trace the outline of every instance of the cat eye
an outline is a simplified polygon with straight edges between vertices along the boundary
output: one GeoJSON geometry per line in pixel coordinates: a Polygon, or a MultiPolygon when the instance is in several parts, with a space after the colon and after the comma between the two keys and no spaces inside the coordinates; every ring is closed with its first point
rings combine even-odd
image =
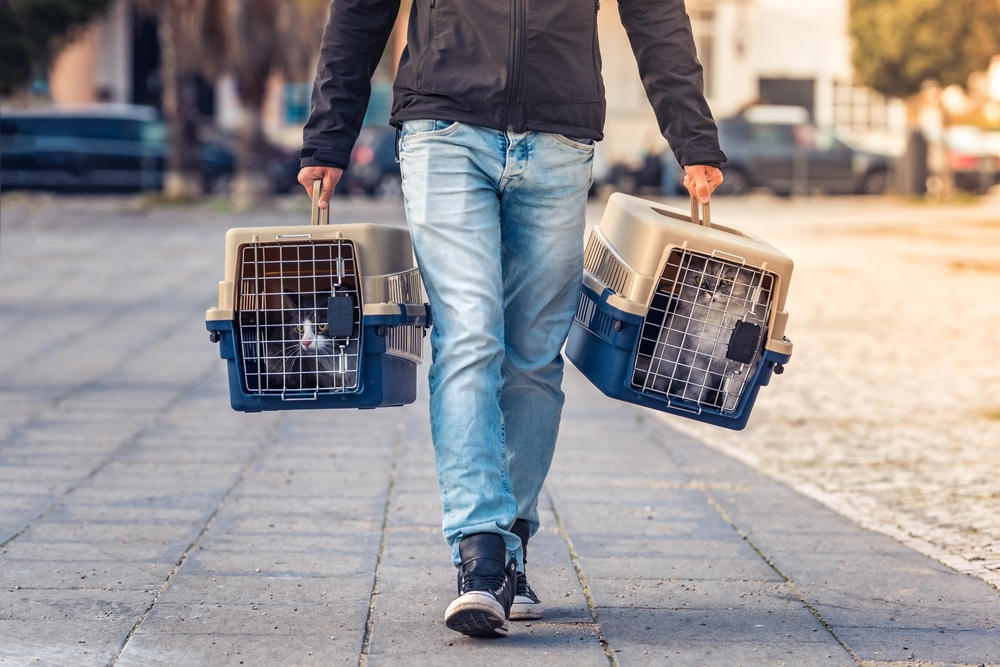
{"type": "Polygon", "coordinates": [[[700,286],[706,283],[706,278],[703,276],[696,276],[695,279],[695,283],[700,286]]]}
{"type": "Polygon", "coordinates": [[[326,324],[321,324],[317,325],[317,330],[322,333],[326,331],[328,327],[328,325],[326,324]]]}
{"type": "Polygon", "coordinates": [[[724,286],[731,286],[733,283],[733,279],[729,278],[723,278],[720,283],[724,286]]]}
{"type": "Polygon", "coordinates": [[[296,331],[297,332],[301,334],[304,330],[304,327],[301,325],[295,325],[294,328],[296,331]]]}

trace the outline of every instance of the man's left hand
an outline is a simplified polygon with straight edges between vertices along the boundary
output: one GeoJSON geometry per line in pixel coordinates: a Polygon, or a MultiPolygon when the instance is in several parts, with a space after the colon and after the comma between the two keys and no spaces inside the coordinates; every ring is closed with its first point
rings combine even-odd
{"type": "Polygon", "coordinates": [[[705,204],[709,203],[711,194],[722,182],[723,178],[721,170],[715,167],[704,165],[685,165],[684,169],[686,173],[683,183],[692,197],[697,198],[700,203],[705,204]]]}

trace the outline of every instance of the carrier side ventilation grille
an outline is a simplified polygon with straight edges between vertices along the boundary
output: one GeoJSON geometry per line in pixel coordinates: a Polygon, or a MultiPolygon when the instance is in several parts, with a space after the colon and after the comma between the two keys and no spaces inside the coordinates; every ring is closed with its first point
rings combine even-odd
{"type": "Polygon", "coordinates": [[[604,243],[596,233],[591,232],[585,251],[584,263],[585,269],[617,294],[624,294],[631,285],[632,274],[627,268],[604,243]]]}

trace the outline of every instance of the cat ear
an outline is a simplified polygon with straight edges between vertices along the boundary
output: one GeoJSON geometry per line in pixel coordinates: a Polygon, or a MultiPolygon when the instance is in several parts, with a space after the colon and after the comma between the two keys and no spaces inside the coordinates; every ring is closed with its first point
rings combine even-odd
{"type": "Polygon", "coordinates": [[[285,288],[282,300],[284,309],[298,309],[299,305],[299,295],[285,288]]]}

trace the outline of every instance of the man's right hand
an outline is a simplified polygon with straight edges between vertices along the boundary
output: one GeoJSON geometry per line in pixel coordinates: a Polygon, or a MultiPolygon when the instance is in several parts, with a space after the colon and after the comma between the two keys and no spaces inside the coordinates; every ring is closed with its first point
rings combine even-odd
{"type": "Polygon", "coordinates": [[[312,197],[314,181],[322,180],[322,185],[318,207],[322,209],[328,208],[332,194],[343,173],[343,169],[332,167],[310,166],[301,168],[298,176],[298,180],[306,190],[310,197],[312,197]]]}

